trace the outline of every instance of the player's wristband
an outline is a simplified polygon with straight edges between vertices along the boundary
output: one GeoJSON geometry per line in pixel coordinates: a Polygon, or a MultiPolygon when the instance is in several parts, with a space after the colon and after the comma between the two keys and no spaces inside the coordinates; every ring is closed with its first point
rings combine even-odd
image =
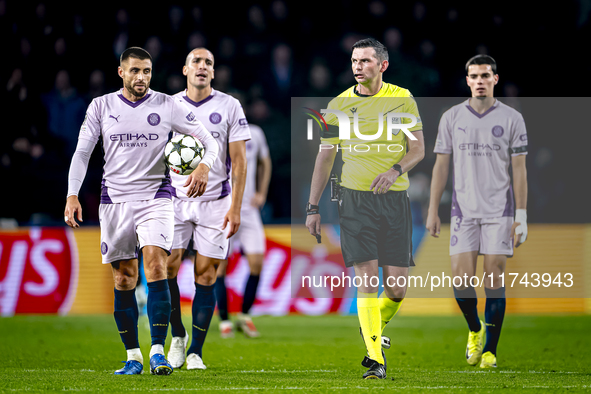
{"type": "Polygon", "coordinates": [[[311,215],[319,214],[319,207],[318,205],[314,205],[308,202],[306,208],[306,212],[308,216],[311,215]]]}
{"type": "Polygon", "coordinates": [[[517,222],[523,223],[527,222],[527,214],[525,209],[516,209],[515,220],[517,222]]]}
{"type": "Polygon", "coordinates": [[[515,232],[517,234],[522,234],[521,238],[520,243],[524,243],[527,238],[528,233],[527,222],[527,214],[525,209],[516,209],[515,218],[515,222],[519,223],[521,224],[516,227],[515,232]]]}

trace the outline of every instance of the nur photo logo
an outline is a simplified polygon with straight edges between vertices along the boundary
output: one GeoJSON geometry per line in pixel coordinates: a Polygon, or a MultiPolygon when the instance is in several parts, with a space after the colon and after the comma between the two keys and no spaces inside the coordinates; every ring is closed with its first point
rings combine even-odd
{"type": "MultiPolygon", "coordinates": [[[[336,132],[329,133],[329,126],[326,120],[327,115],[333,115],[338,123],[338,138],[342,141],[347,141],[355,139],[366,141],[370,144],[356,144],[340,147],[336,145],[324,143],[320,145],[319,150],[332,149],[336,146],[337,150],[341,149],[354,150],[357,152],[367,152],[375,148],[379,152],[381,147],[385,147],[389,152],[401,152],[405,149],[404,145],[379,143],[393,140],[393,136],[398,136],[401,130],[410,140],[417,140],[410,130],[412,128],[417,125],[420,121],[415,115],[403,112],[379,112],[376,119],[375,114],[373,118],[376,127],[372,128],[376,132],[370,133],[360,131],[360,114],[356,107],[352,114],[352,119],[345,112],[334,109],[321,109],[320,112],[308,107],[304,107],[311,119],[307,119],[307,139],[312,141],[314,120],[319,127],[321,136],[331,135],[331,137],[337,137],[336,132]],[[409,123],[403,123],[403,119],[408,119],[409,123]],[[384,127],[386,132],[385,138],[383,137],[384,131],[384,127]]],[[[368,118],[361,117],[361,122],[365,123],[363,126],[367,129],[367,122],[373,121],[368,118]]],[[[331,118],[331,124],[334,119],[331,118]]]]}
{"type": "Polygon", "coordinates": [[[321,131],[328,131],[328,126],[323,116],[318,112],[313,109],[306,107],[303,108],[311,112],[306,113],[313,118],[307,120],[307,139],[312,141],[313,137],[313,124],[312,119],[316,121],[321,131]]]}

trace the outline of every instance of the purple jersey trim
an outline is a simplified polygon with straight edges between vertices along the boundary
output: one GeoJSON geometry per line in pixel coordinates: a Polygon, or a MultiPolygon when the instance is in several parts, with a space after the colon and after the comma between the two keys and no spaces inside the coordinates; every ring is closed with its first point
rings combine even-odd
{"type": "Polygon", "coordinates": [[[481,114],[480,114],[476,111],[469,105],[469,100],[467,106],[466,104],[467,109],[471,112],[476,116],[481,119],[495,109],[498,105],[498,101],[495,101],[495,105],[494,103],[488,110],[481,114]]]}
{"type": "Polygon", "coordinates": [[[101,183],[101,187],[100,204],[113,204],[112,200],[108,194],[108,188],[105,184],[105,179],[103,178],[101,183]]]}
{"type": "Polygon", "coordinates": [[[225,162],[225,171],[227,176],[226,180],[222,181],[222,190],[220,196],[217,198],[219,199],[223,198],[230,194],[231,190],[231,185],[229,181],[232,164],[230,155],[229,154],[229,141],[227,144],[227,151],[226,149],[227,154],[225,162]]]}
{"type": "Polygon", "coordinates": [[[463,217],[462,212],[458,203],[457,198],[455,187],[455,177],[452,169],[452,191],[453,189],[452,195],[451,216],[452,217],[456,216],[459,217],[463,217]]]}
{"type": "Polygon", "coordinates": [[[167,167],[166,175],[165,173],[165,178],[162,179],[162,181],[161,185],[157,191],[154,198],[165,198],[170,199],[174,189],[171,185],[171,180],[167,167]]]}
{"type": "Polygon", "coordinates": [[[218,200],[223,198],[229,195],[231,191],[231,187],[229,181],[229,180],[225,179],[227,180],[222,181],[222,190],[220,195],[218,198],[218,200]]]}
{"type": "Polygon", "coordinates": [[[137,107],[147,100],[151,95],[152,94],[147,94],[141,99],[139,101],[133,102],[124,97],[122,93],[119,93],[117,96],[126,104],[133,108],[135,108],[137,107]]]}
{"type": "Polygon", "coordinates": [[[182,96],[187,102],[196,107],[198,107],[204,104],[209,101],[214,97],[213,92],[211,95],[204,99],[198,102],[196,102],[187,97],[186,95],[182,96]]]}
{"type": "Polygon", "coordinates": [[[459,217],[463,217],[462,212],[457,201],[457,198],[455,189],[454,188],[452,195],[452,200],[451,215],[452,217],[456,216],[459,217]]]}
{"type": "Polygon", "coordinates": [[[514,197],[512,185],[510,184],[508,189],[507,192],[507,199],[504,211],[502,216],[505,217],[513,217],[514,215],[514,197]]]}

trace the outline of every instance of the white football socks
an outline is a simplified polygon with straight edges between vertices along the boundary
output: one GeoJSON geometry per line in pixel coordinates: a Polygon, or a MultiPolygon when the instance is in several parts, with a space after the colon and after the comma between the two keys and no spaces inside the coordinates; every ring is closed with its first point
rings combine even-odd
{"type": "Polygon", "coordinates": [[[127,352],[127,361],[134,360],[139,362],[143,364],[143,357],[141,352],[139,348],[136,348],[132,349],[128,349],[127,352]]]}
{"type": "Polygon", "coordinates": [[[163,354],[164,356],[164,349],[163,345],[159,344],[153,344],[150,351],[150,358],[155,354],[163,354]]]}

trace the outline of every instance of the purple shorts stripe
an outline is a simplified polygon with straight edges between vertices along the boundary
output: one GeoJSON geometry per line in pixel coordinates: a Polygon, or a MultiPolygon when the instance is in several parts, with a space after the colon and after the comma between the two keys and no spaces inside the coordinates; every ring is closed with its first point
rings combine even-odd
{"type": "Polygon", "coordinates": [[[228,260],[230,253],[231,245],[229,242],[228,245],[226,249],[226,254],[223,260],[228,260]]]}

